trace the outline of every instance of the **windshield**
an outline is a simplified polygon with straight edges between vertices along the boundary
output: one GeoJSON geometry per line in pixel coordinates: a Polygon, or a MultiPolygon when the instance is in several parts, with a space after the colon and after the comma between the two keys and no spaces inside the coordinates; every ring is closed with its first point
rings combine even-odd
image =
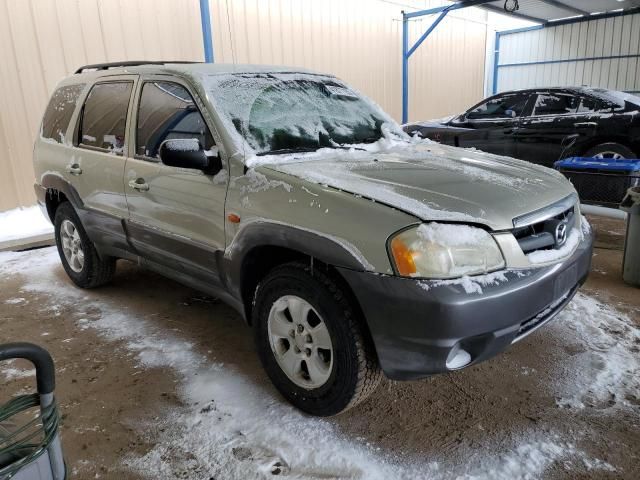
{"type": "Polygon", "coordinates": [[[233,130],[238,133],[257,154],[284,153],[295,151],[313,151],[323,147],[337,148],[376,142],[384,136],[383,130],[395,132],[402,137],[400,127],[373,103],[362,97],[340,81],[332,77],[297,73],[257,73],[253,74],[239,74],[217,75],[210,77],[210,90],[217,110],[233,130]]]}

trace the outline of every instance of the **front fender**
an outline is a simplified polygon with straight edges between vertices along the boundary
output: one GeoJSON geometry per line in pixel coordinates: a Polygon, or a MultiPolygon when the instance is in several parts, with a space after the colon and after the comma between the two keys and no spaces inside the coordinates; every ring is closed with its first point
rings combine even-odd
{"type": "Polygon", "coordinates": [[[347,241],[324,233],[266,220],[255,220],[248,223],[240,229],[225,252],[224,257],[225,266],[224,270],[227,287],[234,296],[241,298],[242,269],[244,260],[253,249],[266,246],[281,247],[296,251],[314,258],[326,264],[358,271],[373,271],[373,267],[356,247],[347,241]]]}

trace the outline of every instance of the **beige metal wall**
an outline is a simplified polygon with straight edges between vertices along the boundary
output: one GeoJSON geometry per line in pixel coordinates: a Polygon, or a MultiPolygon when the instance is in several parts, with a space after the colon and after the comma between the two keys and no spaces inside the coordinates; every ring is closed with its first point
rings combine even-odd
{"type": "MultiPolygon", "coordinates": [[[[83,64],[122,60],[147,59],[202,60],[203,54],[198,0],[0,0],[0,211],[34,203],[31,149],[48,98],[57,82],[83,64]]],[[[280,64],[305,67],[335,74],[373,98],[396,118],[400,119],[401,79],[401,10],[413,10],[447,3],[431,0],[210,0],[214,37],[214,55],[217,62],[280,64]]],[[[410,60],[410,119],[428,119],[462,110],[482,97],[486,32],[486,13],[470,9],[462,13],[451,14],[410,60]]],[[[411,37],[414,41],[426,27],[428,19],[411,22],[411,37]]]]}
{"type": "Polygon", "coordinates": [[[198,0],[0,0],[0,211],[35,202],[33,187],[34,177],[31,161],[32,145],[50,95],[58,81],[82,65],[98,62],[141,59],[201,60],[203,54],[198,0]]]}
{"type": "MultiPolygon", "coordinates": [[[[334,74],[348,82],[372,98],[397,119],[401,119],[401,64],[402,10],[412,11],[450,3],[445,1],[413,0],[213,0],[211,5],[214,28],[214,52],[217,62],[268,63],[300,66],[334,74]]],[[[485,12],[476,8],[450,14],[410,59],[410,109],[409,120],[428,119],[460,111],[483,97],[484,63],[487,29],[485,12]]],[[[410,45],[414,42],[433,21],[434,16],[410,21],[410,45]]]]}

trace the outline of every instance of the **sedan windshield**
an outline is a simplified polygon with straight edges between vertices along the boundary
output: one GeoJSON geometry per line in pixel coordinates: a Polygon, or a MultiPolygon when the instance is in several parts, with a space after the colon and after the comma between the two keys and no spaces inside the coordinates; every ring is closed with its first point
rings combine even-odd
{"type": "Polygon", "coordinates": [[[315,150],[326,147],[337,148],[375,142],[384,136],[383,130],[391,130],[402,136],[399,126],[379,108],[333,77],[307,74],[287,73],[215,75],[211,77],[210,89],[217,111],[257,154],[273,154],[315,150]]]}

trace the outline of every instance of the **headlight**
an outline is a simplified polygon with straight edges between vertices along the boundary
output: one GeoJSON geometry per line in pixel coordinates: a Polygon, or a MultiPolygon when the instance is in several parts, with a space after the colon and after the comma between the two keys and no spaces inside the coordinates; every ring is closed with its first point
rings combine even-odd
{"type": "Polygon", "coordinates": [[[390,239],[389,249],[397,271],[400,276],[442,279],[455,278],[463,276],[487,273],[505,267],[505,261],[497,244],[491,235],[482,229],[463,225],[428,223],[402,231],[390,239]]]}

